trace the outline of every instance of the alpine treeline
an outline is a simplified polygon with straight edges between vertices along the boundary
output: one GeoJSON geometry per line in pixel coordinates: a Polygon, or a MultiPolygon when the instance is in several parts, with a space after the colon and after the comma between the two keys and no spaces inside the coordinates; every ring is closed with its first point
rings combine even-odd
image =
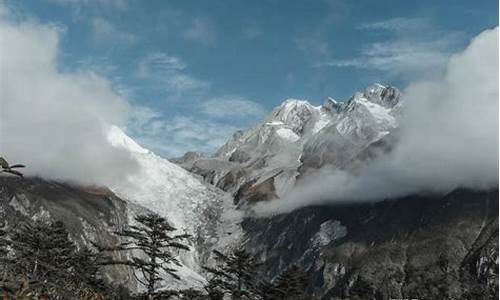
{"type": "Polygon", "coordinates": [[[305,294],[308,279],[305,271],[295,266],[290,267],[273,281],[264,280],[259,274],[262,265],[243,249],[236,249],[226,254],[213,250],[214,265],[203,267],[207,275],[207,282],[204,289],[191,289],[177,290],[170,287],[171,280],[181,280],[176,271],[180,263],[178,255],[182,251],[189,251],[186,241],[191,237],[185,234],[175,234],[176,230],[164,218],[152,213],[135,217],[135,224],[114,232],[120,242],[116,245],[106,246],[94,243],[90,246],[78,244],[71,238],[63,222],[59,221],[26,220],[14,227],[4,224],[0,226],[0,280],[1,296],[3,300],[53,299],[124,300],[161,300],[165,299],[182,300],[303,300],[312,298],[305,294]],[[136,281],[143,286],[138,293],[132,293],[126,287],[114,285],[104,274],[104,269],[114,265],[122,265],[130,268],[136,281]]]}
{"type": "MultiPolygon", "coordinates": [[[[114,232],[119,243],[114,245],[102,245],[93,241],[90,246],[73,241],[63,221],[36,220],[24,219],[22,223],[9,226],[5,223],[0,224],[0,286],[2,300],[14,299],[19,300],[79,299],[86,300],[214,300],[300,300],[313,299],[305,294],[308,280],[306,272],[295,265],[290,267],[273,281],[260,279],[259,272],[261,264],[242,248],[234,250],[226,254],[214,249],[214,265],[202,268],[206,271],[208,279],[203,290],[195,289],[176,290],[170,287],[166,279],[181,280],[176,268],[182,266],[178,256],[180,252],[190,250],[186,242],[191,237],[186,234],[176,234],[177,230],[165,218],[153,213],[136,216],[133,224],[114,232]],[[131,293],[126,287],[114,285],[104,274],[104,268],[117,265],[131,268],[134,279],[144,287],[137,293],[131,293]]],[[[9,173],[23,178],[23,173],[13,169],[25,167],[21,164],[10,165],[4,158],[0,157],[0,173],[9,173]]]]}

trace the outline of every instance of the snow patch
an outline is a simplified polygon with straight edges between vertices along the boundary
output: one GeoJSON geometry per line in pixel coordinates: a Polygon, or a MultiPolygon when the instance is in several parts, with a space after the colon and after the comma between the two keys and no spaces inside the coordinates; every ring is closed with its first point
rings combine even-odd
{"type": "Polygon", "coordinates": [[[287,128],[280,128],[276,130],[276,133],[281,137],[292,142],[294,142],[300,139],[300,137],[291,130],[287,128]]]}

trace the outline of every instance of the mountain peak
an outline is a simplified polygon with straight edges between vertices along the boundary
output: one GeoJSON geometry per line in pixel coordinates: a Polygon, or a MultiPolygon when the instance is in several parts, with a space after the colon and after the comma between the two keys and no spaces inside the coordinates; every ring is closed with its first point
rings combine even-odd
{"type": "Polygon", "coordinates": [[[109,129],[107,135],[108,140],[112,146],[124,149],[134,153],[149,153],[149,150],[145,149],[124,133],[122,129],[112,124],[109,129]]]}
{"type": "Polygon", "coordinates": [[[366,88],[363,95],[368,101],[381,105],[387,108],[392,108],[398,103],[400,99],[401,93],[397,88],[389,86],[387,87],[377,83],[366,88]]]}
{"type": "Polygon", "coordinates": [[[322,107],[328,111],[332,112],[337,113],[341,112],[345,105],[343,102],[339,102],[334,99],[335,98],[329,97],[325,100],[325,101],[322,107]]]}

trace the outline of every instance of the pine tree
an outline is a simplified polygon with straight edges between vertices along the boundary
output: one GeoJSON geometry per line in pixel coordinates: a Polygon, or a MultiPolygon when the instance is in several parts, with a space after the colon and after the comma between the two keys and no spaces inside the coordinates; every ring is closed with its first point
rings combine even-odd
{"type": "Polygon", "coordinates": [[[7,260],[7,264],[12,272],[10,282],[22,283],[23,289],[35,295],[52,299],[66,299],[85,298],[103,296],[108,288],[100,278],[98,267],[95,256],[87,249],[83,247],[78,251],[75,244],[71,241],[63,223],[58,221],[54,222],[26,221],[19,226],[11,235],[12,258],[7,260]]]}
{"type": "Polygon", "coordinates": [[[9,251],[8,250],[10,243],[10,242],[7,237],[7,233],[5,229],[4,230],[5,224],[0,224],[0,273],[1,271],[0,276],[4,273],[7,266],[7,261],[8,263],[7,256],[9,251]]]}
{"type": "Polygon", "coordinates": [[[233,300],[252,299],[255,297],[255,283],[257,272],[257,267],[259,266],[248,252],[242,249],[237,249],[226,255],[216,250],[213,251],[216,262],[216,267],[204,267],[205,270],[212,275],[209,284],[213,285],[209,288],[215,293],[230,294],[233,300]]]}
{"type": "Polygon", "coordinates": [[[290,300],[301,300],[306,299],[305,291],[308,283],[308,278],[307,274],[304,270],[297,266],[293,265],[280,275],[275,281],[274,285],[276,293],[277,298],[273,298],[271,299],[290,300]]]}
{"type": "Polygon", "coordinates": [[[210,300],[223,300],[224,296],[224,292],[222,288],[220,287],[219,280],[216,278],[210,278],[205,286],[205,290],[207,294],[207,299],[210,300]]]}
{"type": "Polygon", "coordinates": [[[274,284],[267,280],[261,280],[257,285],[256,292],[257,298],[260,300],[272,300],[281,299],[281,294],[280,294],[278,289],[276,288],[274,284]]]}
{"type": "Polygon", "coordinates": [[[104,247],[96,245],[101,251],[126,251],[135,256],[125,260],[120,260],[110,259],[103,264],[109,265],[114,264],[118,264],[130,266],[136,270],[134,273],[135,279],[146,287],[146,291],[142,296],[147,299],[155,299],[160,282],[163,280],[162,273],[166,273],[176,279],[180,279],[176,272],[174,265],[180,266],[180,262],[174,253],[175,250],[189,250],[189,247],[182,242],[190,236],[185,234],[175,235],[173,233],[176,229],[170,225],[166,219],[154,213],[145,215],[139,215],[135,217],[137,224],[116,232],[117,235],[125,239],[125,241],[115,246],[109,247],[104,247]],[[141,251],[141,256],[135,255],[136,251],[141,251]]]}
{"type": "Polygon", "coordinates": [[[71,266],[72,255],[76,249],[75,245],[71,242],[62,222],[47,223],[39,222],[25,222],[14,233],[12,237],[12,246],[14,254],[14,267],[16,271],[26,276],[30,281],[38,281],[44,279],[49,279],[55,283],[68,275],[61,272],[69,270],[71,266]]]}

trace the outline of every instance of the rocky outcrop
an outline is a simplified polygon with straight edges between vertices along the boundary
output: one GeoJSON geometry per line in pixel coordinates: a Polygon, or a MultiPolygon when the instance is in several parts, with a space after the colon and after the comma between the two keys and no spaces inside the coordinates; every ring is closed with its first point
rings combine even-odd
{"type": "MultiPolygon", "coordinates": [[[[102,245],[113,245],[119,241],[112,232],[128,224],[128,215],[126,202],[119,198],[112,192],[104,188],[87,188],[34,178],[26,178],[22,179],[4,176],[0,176],[0,219],[4,221],[7,231],[15,226],[24,219],[62,221],[70,233],[70,238],[79,245],[91,247],[91,242],[96,242],[102,245]]],[[[106,273],[110,280],[115,284],[124,284],[130,287],[135,286],[135,282],[127,268],[114,266],[107,268],[106,273]]]]}
{"type": "Polygon", "coordinates": [[[329,97],[322,106],[314,106],[305,100],[288,99],[275,109],[262,121],[246,131],[235,133],[231,139],[217,151],[213,157],[201,157],[188,153],[182,158],[175,160],[179,165],[193,173],[200,175],[205,181],[216,186],[233,195],[240,206],[246,203],[281,197],[295,185],[297,179],[326,165],[342,168],[354,168],[357,164],[390,147],[391,139],[387,138],[397,127],[397,120],[401,110],[400,93],[396,88],[375,84],[357,93],[347,101],[340,103],[329,97]]]}
{"type": "Polygon", "coordinates": [[[297,264],[307,269],[314,280],[308,291],[323,299],[385,299],[398,298],[421,299],[498,299],[498,191],[480,192],[458,190],[444,196],[421,196],[373,203],[311,207],[268,219],[247,219],[244,224],[248,240],[245,246],[264,262],[267,276],[274,277],[292,264],[297,264]]]}

